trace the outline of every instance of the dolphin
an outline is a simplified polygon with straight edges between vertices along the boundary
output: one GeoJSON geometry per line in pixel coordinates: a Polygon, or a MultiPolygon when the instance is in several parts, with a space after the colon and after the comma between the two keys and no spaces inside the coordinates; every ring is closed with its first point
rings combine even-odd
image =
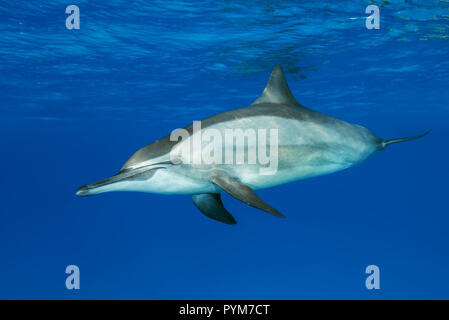
{"type": "MultiPolygon", "coordinates": [[[[227,193],[246,204],[279,217],[284,217],[281,213],[262,200],[253,190],[271,187],[293,181],[331,173],[345,169],[361,163],[369,157],[382,151],[388,146],[397,143],[416,139],[425,136],[429,131],[416,136],[386,140],[380,138],[362,126],[346,122],[312,110],[298,103],[292,94],[286,81],[282,68],[279,64],[272,71],[267,84],[262,93],[250,106],[220,113],[201,121],[201,129],[195,133],[194,123],[183,129],[190,135],[185,139],[174,138],[171,134],[136,151],[125,163],[118,173],[110,178],[80,187],[76,193],[80,197],[114,191],[131,191],[167,194],[189,194],[195,205],[205,216],[227,224],[236,224],[234,217],[224,208],[221,198],[221,193],[227,193]],[[226,130],[245,130],[250,128],[258,132],[262,130],[276,130],[276,149],[272,140],[265,142],[265,147],[276,154],[276,168],[269,174],[261,173],[261,169],[266,169],[268,164],[259,162],[252,163],[248,161],[214,162],[205,163],[189,161],[180,153],[175,153],[179,158],[173,156],[173,150],[178,150],[190,145],[200,133],[207,129],[213,129],[215,133],[226,134],[226,130]]],[[[257,147],[257,140],[245,139],[235,146],[231,146],[232,151],[243,150],[247,158],[249,151],[257,147]]],[[[200,139],[201,148],[192,150],[193,157],[202,155],[210,144],[212,139],[200,139]]],[[[223,151],[229,151],[229,146],[223,146],[223,151]]]]}

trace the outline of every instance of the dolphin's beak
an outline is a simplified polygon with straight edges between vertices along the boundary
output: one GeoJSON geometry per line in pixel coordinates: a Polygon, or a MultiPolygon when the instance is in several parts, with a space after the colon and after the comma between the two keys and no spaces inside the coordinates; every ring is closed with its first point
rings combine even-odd
{"type": "Polygon", "coordinates": [[[130,181],[144,179],[146,180],[153,176],[156,170],[160,169],[162,167],[156,168],[141,167],[137,169],[120,171],[119,173],[113,176],[103,180],[93,183],[82,186],[77,190],[76,195],[81,197],[112,191],[120,191],[117,186],[120,185],[116,183],[126,181],[130,181]]]}
{"type": "Polygon", "coordinates": [[[82,196],[88,196],[89,194],[89,189],[87,185],[81,187],[76,191],[76,195],[81,197],[82,196]]]}
{"type": "Polygon", "coordinates": [[[107,187],[110,186],[115,183],[123,180],[127,177],[124,173],[120,173],[116,175],[106,179],[93,183],[82,186],[76,191],[76,195],[82,197],[100,193],[108,191],[103,187],[107,187]]]}

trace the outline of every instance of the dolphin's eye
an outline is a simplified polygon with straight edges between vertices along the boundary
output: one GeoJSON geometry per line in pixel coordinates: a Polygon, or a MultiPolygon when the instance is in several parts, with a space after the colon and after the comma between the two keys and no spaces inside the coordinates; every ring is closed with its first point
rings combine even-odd
{"type": "Polygon", "coordinates": [[[182,156],[181,155],[177,155],[172,157],[171,157],[170,161],[166,161],[169,163],[173,165],[178,165],[183,163],[182,158],[182,156]]]}

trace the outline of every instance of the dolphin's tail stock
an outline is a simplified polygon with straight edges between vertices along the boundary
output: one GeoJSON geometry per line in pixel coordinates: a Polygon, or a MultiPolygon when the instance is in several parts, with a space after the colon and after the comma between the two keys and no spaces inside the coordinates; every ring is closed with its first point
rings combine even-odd
{"type": "Polygon", "coordinates": [[[392,144],[409,141],[412,140],[418,139],[428,134],[431,130],[430,130],[420,135],[408,137],[400,138],[385,140],[382,142],[382,146],[385,147],[392,144]]]}

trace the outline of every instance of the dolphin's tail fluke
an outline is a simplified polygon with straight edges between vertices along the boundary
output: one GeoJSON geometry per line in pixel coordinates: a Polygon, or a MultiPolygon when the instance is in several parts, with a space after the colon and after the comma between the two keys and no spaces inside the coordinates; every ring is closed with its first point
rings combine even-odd
{"type": "Polygon", "coordinates": [[[417,139],[422,137],[428,134],[431,130],[430,130],[420,135],[408,137],[400,138],[385,140],[382,142],[382,146],[385,147],[391,144],[399,143],[417,139]]]}

